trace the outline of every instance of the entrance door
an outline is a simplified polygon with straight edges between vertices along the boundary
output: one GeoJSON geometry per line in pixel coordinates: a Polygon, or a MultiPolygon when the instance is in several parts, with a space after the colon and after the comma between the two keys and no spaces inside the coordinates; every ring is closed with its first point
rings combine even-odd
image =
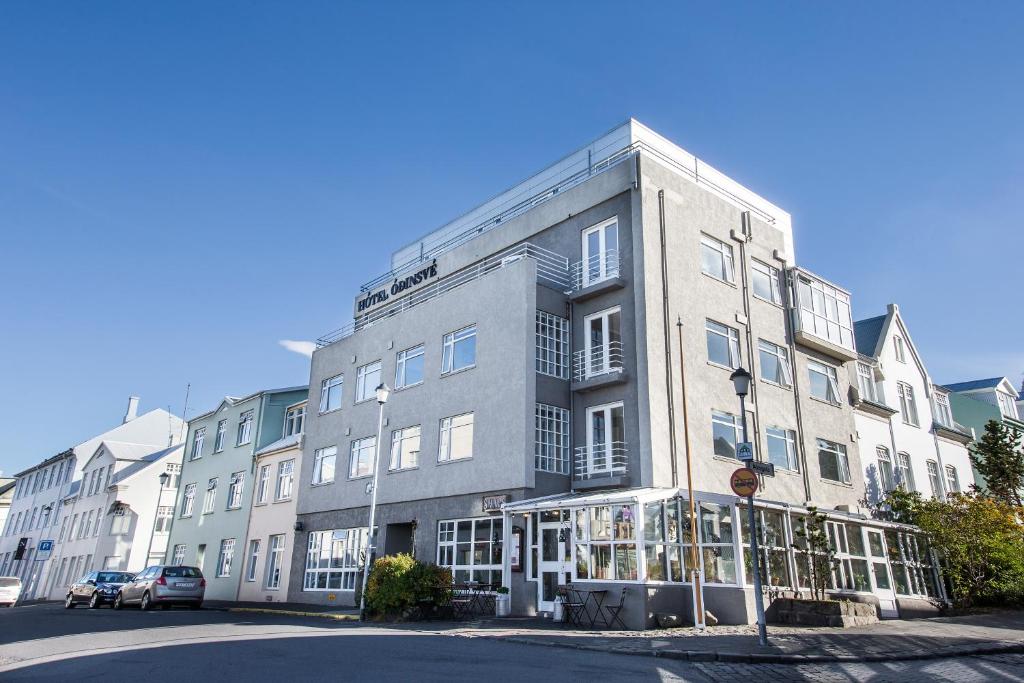
{"type": "Polygon", "coordinates": [[[869,529],[865,529],[868,541],[867,550],[869,554],[873,586],[873,591],[879,599],[880,613],[881,618],[898,618],[899,614],[885,550],[885,541],[881,531],[869,529]]]}
{"type": "Polygon", "coordinates": [[[538,574],[538,612],[552,612],[559,587],[571,582],[571,532],[568,521],[568,511],[556,510],[539,512],[540,518],[538,526],[539,539],[538,574]]]}

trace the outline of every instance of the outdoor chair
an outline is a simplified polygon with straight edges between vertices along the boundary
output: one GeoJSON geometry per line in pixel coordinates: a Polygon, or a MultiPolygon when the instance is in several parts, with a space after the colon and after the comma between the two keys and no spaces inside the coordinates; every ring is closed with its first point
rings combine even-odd
{"type": "Polygon", "coordinates": [[[579,598],[578,593],[568,584],[558,589],[558,594],[562,599],[565,618],[565,622],[570,625],[581,625],[581,617],[584,606],[583,602],[579,598]]]}
{"type": "Polygon", "coordinates": [[[623,587],[620,593],[618,602],[616,604],[604,605],[603,608],[607,613],[608,617],[607,622],[609,628],[614,628],[617,623],[621,629],[626,630],[626,626],[620,617],[620,613],[624,606],[627,588],[623,587]]]}

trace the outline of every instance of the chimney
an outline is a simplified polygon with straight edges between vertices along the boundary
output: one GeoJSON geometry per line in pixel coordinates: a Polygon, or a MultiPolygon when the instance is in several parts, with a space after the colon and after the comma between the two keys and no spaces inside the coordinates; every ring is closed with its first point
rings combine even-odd
{"type": "Polygon", "coordinates": [[[123,419],[123,423],[128,423],[137,417],[137,413],[139,400],[139,397],[135,396],[130,396],[126,413],[123,419]]]}

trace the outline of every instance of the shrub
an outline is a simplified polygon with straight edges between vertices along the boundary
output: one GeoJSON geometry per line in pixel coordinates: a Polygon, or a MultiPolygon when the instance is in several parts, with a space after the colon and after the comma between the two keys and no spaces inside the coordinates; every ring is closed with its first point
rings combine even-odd
{"type": "Polygon", "coordinates": [[[368,612],[381,616],[401,616],[422,600],[438,598],[438,589],[449,590],[452,580],[450,571],[437,565],[419,562],[406,553],[378,558],[371,569],[367,583],[366,602],[368,612]]]}

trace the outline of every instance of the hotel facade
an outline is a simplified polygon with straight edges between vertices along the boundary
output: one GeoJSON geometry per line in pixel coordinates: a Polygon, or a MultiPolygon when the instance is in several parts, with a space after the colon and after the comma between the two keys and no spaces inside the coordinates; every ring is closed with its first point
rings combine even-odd
{"type": "Polygon", "coordinates": [[[691,618],[688,474],[691,470],[705,606],[726,624],[754,621],[754,607],[745,510],[729,486],[743,423],[730,375],[739,366],[754,374],[745,416],[756,459],[774,465],[774,476],[762,476],[755,503],[770,595],[786,595],[807,585],[794,531],[810,505],[827,512],[839,562],[832,581],[835,593],[878,604],[883,617],[918,608],[941,592],[927,549],[906,528],[872,519],[867,508],[854,396],[857,355],[849,291],[797,265],[789,215],[632,119],[538,174],[392,255],[390,271],[365,284],[354,300],[352,323],[320,339],[313,353],[289,601],[356,605],[375,454],[379,451],[377,555],[404,552],[452,568],[456,580],[508,586],[514,614],[551,613],[559,585],[569,582],[607,591],[611,603],[624,593],[623,620],[633,628],[648,627],[660,612],[691,618]],[[394,389],[383,408],[380,445],[374,388],[384,382],[394,389]]]}

